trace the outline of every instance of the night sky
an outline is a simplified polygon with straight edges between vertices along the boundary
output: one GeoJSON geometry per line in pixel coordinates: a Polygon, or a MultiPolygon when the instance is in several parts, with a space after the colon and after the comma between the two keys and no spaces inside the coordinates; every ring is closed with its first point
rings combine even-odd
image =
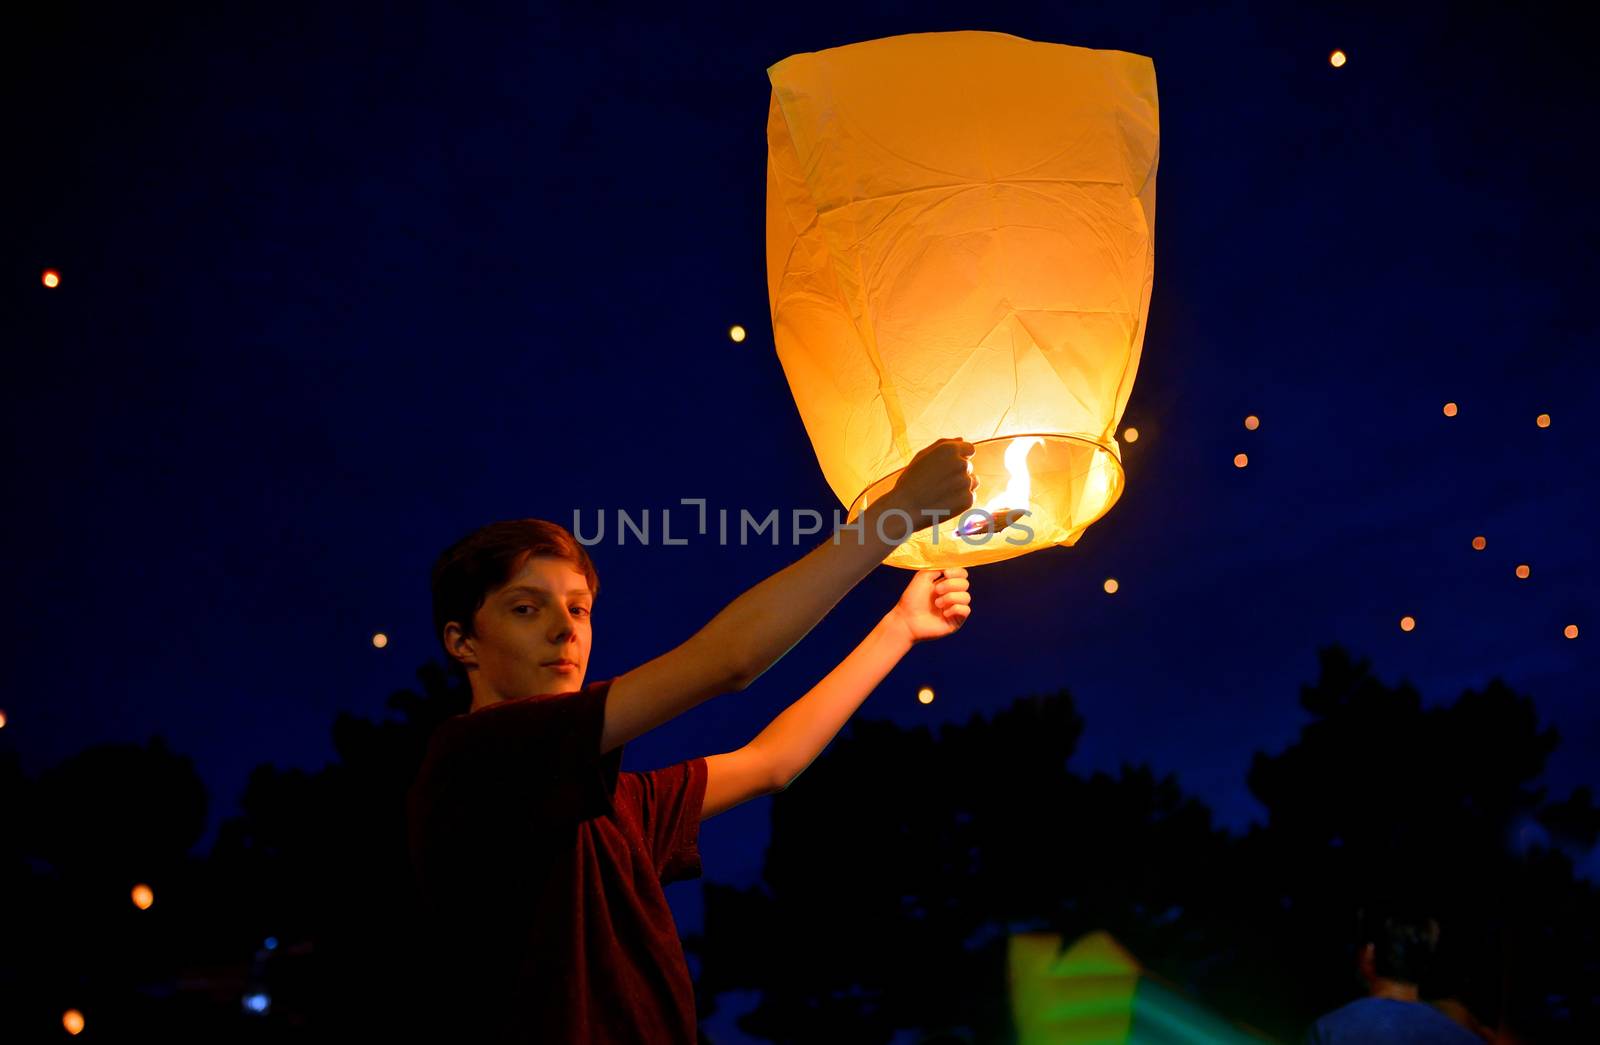
{"type": "MultiPolygon", "coordinates": [[[[1140,761],[1172,773],[1236,829],[1260,812],[1243,785],[1250,754],[1292,742],[1320,648],[1338,642],[1435,704],[1502,677],[1563,735],[1546,780],[1558,791],[1600,782],[1594,401],[1595,85],[1586,37],[1550,14],[1388,3],[1358,16],[1310,6],[1114,4],[805,4],[634,11],[602,3],[552,11],[276,5],[175,16],[51,6],[4,31],[3,419],[8,466],[5,732],[32,773],[91,743],[162,737],[194,759],[211,792],[213,824],[233,813],[251,766],[321,766],[336,711],[384,717],[384,700],[440,651],[430,631],[427,570],[445,544],[492,519],[672,511],[675,534],[693,527],[685,496],[734,512],[834,508],[773,350],[764,271],[766,68],[790,54],[902,33],[975,28],[1151,56],[1159,82],[1162,132],[1154,296],[1142,363],[1127,412],[1126,494],[1079,544],[973,570],[974,617],[957,636],[916,649],[861,711],[907,724],[963,720],[1027,694],[1070,689],[1087,723],[1078,769],[1140,761]]],[[[590,680],[615,676],[684,639],[731,599],[812,546],[617,545],[614,526],[593,553],[601,578],[590,680]]],[[[910,574],[883,567],[755,686],[702,707],[628,747],[635,770],[738,747],[832,667],[891,605],[910,574]]],[[[708,823],[701,838],[707,879],[748,885],[761,868],[770,803],[760,800],[708,823]]],[[[668,890],[686,932],[700,928],[698,888],[668,890]]]]}

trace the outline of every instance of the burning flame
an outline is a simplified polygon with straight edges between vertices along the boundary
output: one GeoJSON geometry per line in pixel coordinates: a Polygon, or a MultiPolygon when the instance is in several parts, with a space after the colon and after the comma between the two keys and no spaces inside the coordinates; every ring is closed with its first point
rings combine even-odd
{"type": "Polygon", "coordinates": [[[1020,437],[1012,440],[1004,453],[1003,461],[1007,474],[1006,487],[979,507],[993,518],[992,523],[981,515],[972,515],[963,527],[963,532],[969,535],[990,530],[999,531],[1010,525],[1024,510],[1031,511],[1031,479],[1026,464],[1026,458],[1033,447],[1044,441],[1038,437],[1020,437]]]}

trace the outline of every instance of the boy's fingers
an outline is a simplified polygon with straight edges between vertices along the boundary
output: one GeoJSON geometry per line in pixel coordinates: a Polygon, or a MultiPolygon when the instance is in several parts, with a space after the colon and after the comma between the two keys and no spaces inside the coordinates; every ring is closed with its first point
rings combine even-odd
{"type": "Polygon", "coordinates": [[[942,581],[935,585],[935,591],[942,594],[947,591],[966,591],[970,586],[970,582],[962,577],[955,579],[949,579],[942,581]]]}

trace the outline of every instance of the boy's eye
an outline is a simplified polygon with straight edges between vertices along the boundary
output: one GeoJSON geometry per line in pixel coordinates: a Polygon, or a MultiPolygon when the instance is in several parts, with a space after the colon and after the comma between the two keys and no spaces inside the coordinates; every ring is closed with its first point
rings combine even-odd
{"type": "Polygon", "coordinates": [[[528,604],[520,604],[512,608],[513,612],[524,615],[521,611],[533,611],[537,608],[528,604]]]}

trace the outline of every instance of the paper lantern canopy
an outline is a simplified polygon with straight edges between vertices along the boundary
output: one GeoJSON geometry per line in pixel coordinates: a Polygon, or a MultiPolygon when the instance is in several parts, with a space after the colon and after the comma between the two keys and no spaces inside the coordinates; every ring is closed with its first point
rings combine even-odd
{"type": "Polygon", "coordinates": [[[777,352],[824,475],[852,518],[889,490],[916,452],[939,438],[959,436],[977,445],[975,508],[1029,510],[1022,524],[980,542],[962,540],[953,519],[899,547],[887,561],[907,568],[982,564],[1053,545],[1071,545],[1118,500],[1125,480],[1115,432],[1136,377],[1152,288],[1158,113],[1153,65],[1145,56],[1028,41],[995,32],[911,34],[790,57],[769,68],[767,235],[769,292],[777,352]]]}

